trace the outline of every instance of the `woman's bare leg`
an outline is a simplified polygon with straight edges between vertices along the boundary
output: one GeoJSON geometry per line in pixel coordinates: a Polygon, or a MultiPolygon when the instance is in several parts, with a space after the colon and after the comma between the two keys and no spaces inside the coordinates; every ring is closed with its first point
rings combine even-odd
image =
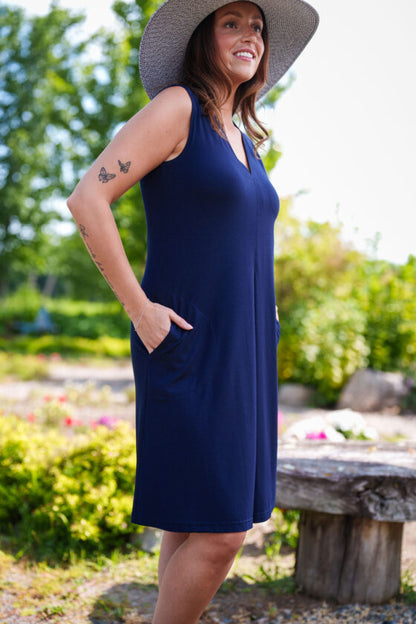
{"type": "Polygon", "coordinates": [[[159,587],[161,586],[164,573],[167,565],[171,557],[177,549],[188,537],[191,533],[183,532],[179,532],[163,531],[158,564],[158,577],[159,587]]]}
{"type": "Polygon", "coordinates": [[[196,624],[204,610],[217,591],[231,567],[235,557],[245,539],[246,531],[236,533],[191,533],[173,553],[169,559],[162,575],[162,581],[159,587],[159,595],[153,619],[153,624],[196,624]]]}

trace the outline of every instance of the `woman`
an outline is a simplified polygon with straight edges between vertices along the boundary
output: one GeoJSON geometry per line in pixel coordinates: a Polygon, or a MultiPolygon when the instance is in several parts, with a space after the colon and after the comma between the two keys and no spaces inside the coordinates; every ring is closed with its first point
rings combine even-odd
{"type": "Polygon", "coordinates": [[[273,271],[273,228],[280,204],[256,150],[268,135],[256,116],[254,105],[282,76],[311,38],[318,24],[317,12],[301,0],[273,0],[226,2],[219,0],[167,0],[152,17],[143,36],[140,53],[141,78],[152,101],[128,122],[90,168],[67,202],[91,255],[132,321],[131,346],[136,385],[137,467],[132,522],[164,529],[159,561],[159,594],[153,624],[194,624],[226,576],[248,528],[269,518],[275,503],[277,432],[277,394],[276,351],[279,335],[273,271]],[[124,252],[109,205],[140,180],[149,230],[146,269],[139,285],[124,252]],[[248,137],[233,122],[233,113],[240,112],[248,137]]]}

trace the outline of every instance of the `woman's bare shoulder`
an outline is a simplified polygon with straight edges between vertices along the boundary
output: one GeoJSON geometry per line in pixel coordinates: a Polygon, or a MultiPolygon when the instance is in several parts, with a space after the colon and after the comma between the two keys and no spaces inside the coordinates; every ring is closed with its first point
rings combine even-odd
{"type": "Polygon", "coordinates": [[[175,85],[162,90],[147,106],[175,118],[182,117],[189,117],[192,111],[192,101],[189,93],[183,86],[175,85]]]}

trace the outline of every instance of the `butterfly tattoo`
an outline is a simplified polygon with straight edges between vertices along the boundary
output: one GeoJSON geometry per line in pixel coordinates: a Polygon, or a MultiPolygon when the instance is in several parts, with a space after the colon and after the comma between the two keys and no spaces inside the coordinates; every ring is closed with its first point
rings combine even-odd
{"type": "Polygon", "coordinates": [[[131,161],[129,161],[125,163],[122,163],[119,159],[118,162],[120,168],[120,172],[124,173],[124,174],[128,173],[131,163],[131,161]]]}
{"type": "Polygon", "coordinates": [[[98,178],[100,182],[105,183],[107,183],[116,177],[116,174],[110,173],[106,171],[105,167],[102,167],[99,174],[98,178]]]}

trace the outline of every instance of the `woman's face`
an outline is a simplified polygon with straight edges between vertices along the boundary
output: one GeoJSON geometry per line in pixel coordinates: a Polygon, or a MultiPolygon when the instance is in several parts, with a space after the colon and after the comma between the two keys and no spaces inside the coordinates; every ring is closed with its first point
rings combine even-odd
{"type": "Polygon", "coordinates": [[[264,43],[262,35],[263,25],[263,19],[261,11],[255,4],[245,1],[238,1],[226,5],[215,12],[214,29],[214,34],[217,50],[218,59],[233,82],[238,85],[251,79],[255,75],[264,52],[264,43]]]}

